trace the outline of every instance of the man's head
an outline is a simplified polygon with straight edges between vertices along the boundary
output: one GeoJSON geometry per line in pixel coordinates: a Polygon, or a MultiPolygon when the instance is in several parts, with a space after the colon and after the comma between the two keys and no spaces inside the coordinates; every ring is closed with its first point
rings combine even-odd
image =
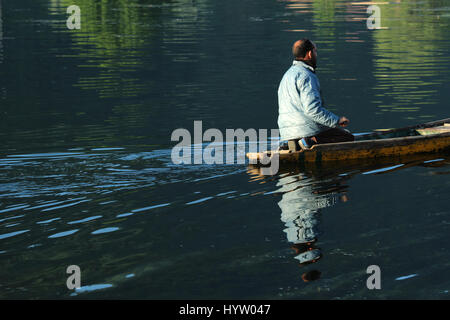
{"type": "Polygon", "coordinates": [[[295,60],[303,61],[304,62],[311,66],[315,69],[316,68],[317,60],[317,52],[316,47],[314,43],[308,39],[304,38],[295,42],[292,48],[293,55],[295,60]]]}

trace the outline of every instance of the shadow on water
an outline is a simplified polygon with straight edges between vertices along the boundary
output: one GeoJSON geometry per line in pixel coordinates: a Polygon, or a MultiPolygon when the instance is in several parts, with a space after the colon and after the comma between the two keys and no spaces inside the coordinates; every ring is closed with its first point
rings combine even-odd
{"type": "MultiPolygon", "coordinates": [[[[281,211],[281,221],[284,226],[283,230],[293,252],[294,258],[302,269],[306,266],[315,264],[323,257],[324,253],[318,244],[320,236],[326,231],[321,228],[321,222],[324,217],[323,212],[339,203],[344,203],[350,201],[348,193],[350,187],[349,180],[358,175],[382,174],[416,166],[429,167],[444,167],[450,165],[450,156],[448,152],[439,154],[417,155],[404,157],[340,162],[319,165],[315,164],[300,165],[296,164],[286,165],[279,170],[276,176],[263,176],[260,167],[249,165],[247,172],[251,177],[251,181],[262,180],[277,180],[276,185],[277,189],[273,193],[281,193],[281,199],[277,203],[281,211]]],[[[301,277],[304,282],[310,282],[320,279],[322,272],[314,267],[302,273],[301,277]]],[[[448,174],[448,171],[434,173],[437,174],[448,174]]]]}

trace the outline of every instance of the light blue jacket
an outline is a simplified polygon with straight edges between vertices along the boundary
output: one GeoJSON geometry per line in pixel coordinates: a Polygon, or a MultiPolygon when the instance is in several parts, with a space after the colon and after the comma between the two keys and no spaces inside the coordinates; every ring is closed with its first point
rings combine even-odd
{"type": "Polygon", "coordinates": [[[278,123],[281,140],[287,140],[313,136],[328,129],[338,127],[339,117],[322,106],[322,101],[320,93],[320,83],[312,67],[303,62],[294,60],[293,64],[284,75],[280,83],[278,91],[279,112],[278,123]]]}

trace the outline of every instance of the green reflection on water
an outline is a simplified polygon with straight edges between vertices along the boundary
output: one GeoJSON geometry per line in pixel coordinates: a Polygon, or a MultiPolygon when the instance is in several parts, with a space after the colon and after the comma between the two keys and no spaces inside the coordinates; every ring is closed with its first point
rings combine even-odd
{"type": "MultiPolygon", "coordinates": [[[[79,0],[75,2],[81,9],[81,30],[68,30],[63,22],[54,26],[60,32],[70,33],[73,43],[72,47],[76,53],[73,57],[81,58],[84,63],[77,66],[81,69],[88,69],[87,75],[80,75],[76,86],[84,89],[97,90],[100,98],[117,97],[130,97],[137,96],[145,90],[145,86],[139,77],[135,76],[134,72],[144,64],[145,52],[142,48],[152,43],[153,26],[158,24],[158,20],[163,10],[162,8],[152,8],[144,11],[137,1],[114,0],[95,2],[88,0],[79,0]]],[[[66,15],[65,9],[74,3],[69,0],[50,0],[49,10],[51,14],[66,15]]],[[[71,57],[70,54],[61,53],[59,57],[71,57]]]]}
{"type": "Polygon", "coordinates": [[[448,21],[442,21],[440,15],[436,13],[436,9],[441,8],[444,12],[448,12],[449,8],[442,8],[443,1],[407,1],[379,5],[381,12],[381,29],[372,31],[374,46],[373,52],[374,72],[376,83],[374,88],[377,92],[377,97],[384,97],[384,103],[377,105],[381,112],[400,112],[409,115],[409,119],[426,116],[433,117],[431,106],[438,103],[439,94],[437,85],[442,84],[443,79],[442,66],[446,58],[444,53],[447,50],[444,43],[448,38],[448,21]]]}

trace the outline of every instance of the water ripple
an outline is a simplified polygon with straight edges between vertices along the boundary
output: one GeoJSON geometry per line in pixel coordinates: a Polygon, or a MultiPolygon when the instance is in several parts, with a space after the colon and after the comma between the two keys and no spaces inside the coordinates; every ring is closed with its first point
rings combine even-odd
{"type": "Polygon", "coordinates": [[[100,234],[113,232],[119,230],[119,228],[117,227],[107,227],[109,228],[104,228],[93,231],[92,234],[97,235],[95,234],[100,234]]]}
{"type": "Polygon", "coordinates": [[[78,229],[75,229],[67,231],[57,233],[49,236],[48,238],[58,238],[68,236],[73,234],[77,232],[78,231],[80,230],[78,229]]]}
{"type": "Polygon", "coordinates": [[[0,239],[4,239],[8,238],[21,234],[31,231],[29,230],[22,230],[13,232],[9,233],[3,234],[0,235],[0,239]]]}
{"type": "Polygon", "coordinates": [[[101,215],[96,215],[98,216],[94,216],[86,218],[79,220],[69,222],[66,224],[75,224],[87,222],[98,219],[102,217],[101,215]]]}

